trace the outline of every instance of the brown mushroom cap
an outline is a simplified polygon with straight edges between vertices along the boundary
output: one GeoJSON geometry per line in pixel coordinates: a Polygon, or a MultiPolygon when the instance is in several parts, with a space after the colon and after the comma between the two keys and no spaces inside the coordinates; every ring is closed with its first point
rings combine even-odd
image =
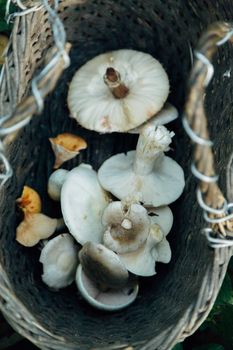
{"type": "Polygon", "coordinates": [[[79,258],[82,266],[85,272],[90,279],[99,285],[115,289],[123,287],[127,282],[129,277],[128,272],[116,254],[101,244],[97,244],[90,242],[88,242],[83,245],[83,247],[79,253],[79,258]]]}
{"type": "Polygon", "coordinates": [[[40,213],[41,211],[41,199],[38,193],[32,188],[28,186],[24,186],[23,191],[21,197],[16,200],[18,206],[26,213],[40,213]]]}
{"type": "Polygon", "coordinates": [[[51,145],[55,155],[55,163],[54,168],[56,169],[60,167],[63,163],[75,157],[79,154],[81,150],[83,150],[87,148],[87,144],[85,140],[82,138],[78,136],[68,133],[58,134],[56,138],[49,138],[51,145]]]}

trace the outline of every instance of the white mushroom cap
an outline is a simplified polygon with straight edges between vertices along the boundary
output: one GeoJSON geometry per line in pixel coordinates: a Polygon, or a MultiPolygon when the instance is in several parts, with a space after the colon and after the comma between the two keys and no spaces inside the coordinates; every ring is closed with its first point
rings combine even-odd
{"type": "Polygon", "coordinates": [[[67,176],[66,180],[62,187],[61,196],[61,207],[65,223],[70,232],[79,243],[83,245],[86,242],[90,241],[98,243],[102,242],[102,237],[104,230],[101,219],[104,210],[110,202],[110,198],[106,191],[102,189],[98,181],[97,174],[90,165],[82,164],[72,170],[71,170],[67,176]]]}
{"type": "Polygon", "coordinates": [[[55,201],[59,201],[60,200],[61,192],[62,185],[64,184],[66,177],[69,172],[68,170],[62,169],[58,169],[51,174],[48,181],[48,193],[51,198],[55,201]]]}
{"type": "Polygon", "coordinates": [[[167,75],[161,64],[155,59],[151,55],[133,50],[129,50],[123,49],[102,54],[89,61],[77,71],[72,80],[69,88],[68,99],[68,104],[72,117],[76,119],[85,128],[102,132],[126,131],[134,128],[140,125],[157,113],[163,106],[167,98],[169,91],[169,83],[167,75]],[[114,95],[114,89],[122,87],[123,96],[114,95]],[[115,71],[117,80],[113,79],[112,71],[115,71]],[[111,76],[107,75],[111,72],[111,76]]]}
{"type": "Polygon", "coordinates": [[[77,268],[78,262],[78,249],[74,242],[74,239],[68,234],[62,234],[49,241],[42,250],[40,257],[40,261],[43,265],[43,273],[42,278],[43,282],[47,284],[50,288],[58,289],[63,288],[69,285],[74,281],[75,277],[75,273],[77,268]]]}
{"type": "Polygon", "coordinates": [[[151,224],[158,224],[161,228],[165,236],[169,233],[172,227],[173,223],[173,214],[171,210],[168,206],[163,206],[165,207],[153,208],[147,208],[149,214],[153,214],[154,215],[150,216],[151,222],[151,224]]]}
{"type": "Polygon", "coordinates": [[[103,213],[102,221],[103,225],[107,228],[104,234],[103,239],[104,244],[110,249],[118,253],[124,253],[137,250],[140,246],[144,243],[148,236],[150,228],[150,218],[148,215],[146,209],[142,205],[133,203],[126,205],[123,202],[117,201],[110,203],[103,213]]]}
{"type": "Polygon", "coordinates": [[[105,291],[100,290],[94,282],[90,279],[88,277],[83,270],[81,264],[78,267],[76,275],[76,284],[81,295],[89,304],[98,309],[108,311],[116,311],[124,308],[130,305],[136,298],[138,293],[139,287],[137,281],[133,282],[129,281],[127,285],[120,289],[109,289],[105,291]]]}
{"type": "Polygon", "coordinates": [[[157,207],[169,204],[175,201],[182,193],[184,186],[184,176],[182,168],[172,158],[165,156],[163,157],[159,166],[155,168],[153,173],[146,175],[138,175],[133,171],[133,167],[135,156],[135,151],[131,151],[126,154],[118,154],[105,161],[99,170],[98,175],[100,183],[104,189],[108,191],[121,200],[126,196],[138,192],[142,193],[142,202],[148,205],[152,205],[157,207]]]}
{"type": "Polygon", "coordinates": [[[98,174],[99,181],[103,188],[110,192],[120,200],[125,197],[139,192],[142,197],[142,202],[146,205],[151,205],[156,207],[166,205],[176,200],[181,194],[185,185],[184,178],[184,173],[181,167],[174,160],[169,157],[165,156],[163,152],[169,149],[169,145],[172,136],[164,126],[158,126],[156,129],[152,126],[146,126],[140,135],[136,151],[131,151],[126,154],[123,153],[113,156],[104,162],[100,168],[98,174]]]}
{"type": "Polygon", "coordinates": [[[130,272],[140,276],[152,276],[156,274],[155,265],[156,261],[167,263],[171,260],[171,252],[169,244],[166,239],[164,234],[161,229],[159,225],[153,224],[151,227],[150,233],[147,240],[141,248],[134,252],[123,254],[119,254],[119,257],[125,266],[130,272]]]}
{"type": "Polygon", "coordinates": [[[53,219],[41,213],[25,213],[24,219],[16,229],[16,240],[21,244],[27,247],[31,247],[36,245],[40,240],[48,238],[54,233],[57,227],[58,219],[53,219]]]}
{"type": "Polygon", "coordinates": [[[86,242],[83,247],[79,253],[80,262],[85,272],[90,279],[99,285],[110,288],[117,289],[123,287],[127,284],[129,276],[128,272],[120,260],[116,253],[115,253],[101,244],[97,244],[90,242],[86,242]]]}
{"type": "MultiPolygon", "coordinates": [[[[165,103],[164,107],[150,119],[146,122],[155,127],[157,126],[166,124],[171,122],[178,118],[178,111],[174,106],[169,103],[165,103]]],[[[133,134],[137,134],[141,133],[143,128],[145,127],[145,123],[144,123],[138,127],[128,131],[128,132],[133,134]]]]}

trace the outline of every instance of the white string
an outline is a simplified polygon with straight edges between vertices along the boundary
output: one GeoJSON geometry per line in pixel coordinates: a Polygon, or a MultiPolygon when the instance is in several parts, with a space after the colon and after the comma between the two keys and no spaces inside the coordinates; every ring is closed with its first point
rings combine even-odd
{"type": "Polygon", "coordinates": [[[209,183],[213,183],[217,182],[219,177],[218,175],[208,176],[200,172],[196,167],[194,163],[192,163],[191,167],[191,171],[195,177],[204,182],[209,183]]]}
{"type": "Polygon", "coordinates": [[[182,123],[185,130],[188,135],[194,142],[204,146],[210,146],[210,148],[213,144],[214,143],[210,140],[205,139],[196,134],[190,126],[188,122],[186,117],[184,116],[182,119],[182,123]]]}
{"type": "Polygon", "coordinates": [[[205,81],[204,85],[205,87],[208,86],[213,76],[214,72],[214,67],[212,63],[210,62],[208,58],[201,53],[197,51],[194,51],[195,57],[201,61],[201,62],[205,64],[207,68],[207,72],[205,81]]]}
{"type": "Polygon", "coordinates": [[[210,246],[215,249],[224,248],[230,247],[233,246],[233,239],[231,238],[227,238],[227,239],[219,235],[219,233],[217,233],[217,235],[221,237],[222,238],[217,238],[213,236],[216,235],[216,233],[210,228],[206,228],[202,230],[202,231],[205,235],[207,239],[210,246]]]}
{"type": "MultiPolygon", "coordinates": [[[[233,219],[233,213],[230,212],[233,207],[233,203],[229,203],[225,200],[222,208],[218,209],[213,208],[209,206],[204,202],[202,193],[199,187],[197,190],[197,199],[198,203],[203,210],[204,216],[205,221],[211,224],[218,224],[226,222],[229,220],[233,219]],[[209,218],[209,213],[220,215],[224,215],[223,217],[213,218],[209,218]]],[[[233,239],[228,238],[224,238],[220,233],[216,233],[215,234],[211,228],[204,228],[203,231],[211,247],[216,249],[219,248],[224,248],[228,247],[233,246],[233,239]],[[218,238],[214,237],[217,234],[218,238]]],[[[184,115],[182,120],[183,126],[186,132],[192,141],[197,144],[204,146],[212,147],[214,143],[210,140],[207,140],[203,138],[196,134],[189,124],[187,119],[185,115],[184,115]]],[[[207,69],[206,80],[205,78],[204,86],[207,87],[212,79],[214,72],[214,66],[207,57],[198,51],[194,51],[195,57],[205,65],[207,69]]],[[[218,175],[208,176],[200,172],[193,163],[191,166],[191,170],[194,176],[198,179],[203,182],[210,183],[214,183],[218,181],[218,175]]],[[[220,46],[227,42],[233,35],[233,29],[231,29],[225,36],[224,38],[217,42],[216,46],[220,46]]]]}
{"type": "Polygon", "coordinates": [[[43,8],[43,5],[40,3],[28,8],[19,0],[8,0],[6,6],[6,15],[5,13],[7,23],[10,23],[15,17],[19,17],[24,16],[30,13],[35,12],[43,8]],[[22,11],[18,12],[15,12],[11,14],[9,13],[10,11],[10,4],[15,2],[22,11]]]}
{"type": "Polygon", "coordinates": [[[224,214],[227,212],[228,208],[228,204],[226,200],[225,200],[222,208],[220,209],[216,209],[209,206],[204,202],[201,190],[198,187],[197,192],[197,200],[199,204],[203,210],[210,213],[219,215],[224,214]]]}
{"type": "Polygon", "coordinates": [[[220,46],[226,43],[233,35],[233,29],[232,29],[228,32],[227,32],[226,36],[219,41],[218,41],[216,45],[219,46],[220,46]]]}

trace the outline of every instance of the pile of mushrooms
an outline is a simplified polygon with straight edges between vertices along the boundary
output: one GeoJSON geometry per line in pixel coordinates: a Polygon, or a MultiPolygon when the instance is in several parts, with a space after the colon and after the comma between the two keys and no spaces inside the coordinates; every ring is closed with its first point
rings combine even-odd
{"type": "Polygon", "coordinates": [[[16,237],[17,241],[26,246],[34,246],[40,241],[39,248],[41,249],[40,262],[43,267],[42,281],[52,290],[64,288],[75,282],[80,294],[88,303],[96,308],[109,311],[119,310],[129,305],[136,299],[139,289],[140,277],[148,277],[156,275],[156,263],[169,263],[171,259],[171,251],[169,243],[166,238],[173,225],[173,214],[168,205],[177,200],[182,193],[185,184],[183,171],[177,162],[165,155],[169,148],[175,133],[169,130],[163,125],[176,119],[178,115],[176,108],[168,103],[169,83],[167,75],[161,64],[150,55],[132,50],[119,50],[97,56],[79,69],[74,76],[70,84],[68,94],[68,105],[71,115],[84,127],[101,133],[120,132],[139,134],[138,142],[135,150],[130,151],[126,154],[116,154],[105,161],[97,172],[90,165],[82,163],[71,170],[57,169],[65,162],[75,157],[87,147],[87,142],[77,135],[65,133],[49,138],[55,157],[55,170],[49,178],[47,191],[51,199],[61,203],[62,219],[51,219],[40,212],[42,207],[40,197],[33,188],[25,187],[22,196],[16,201],[24,214],[24,220],[18,225],[16,237]],[[58,229],[64,233],[58,234],[58,229]]]}

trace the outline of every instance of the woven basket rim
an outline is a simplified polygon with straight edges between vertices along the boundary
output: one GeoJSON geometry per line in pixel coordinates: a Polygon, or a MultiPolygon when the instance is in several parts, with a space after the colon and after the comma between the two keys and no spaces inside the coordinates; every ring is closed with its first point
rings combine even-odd
{"type": "MultiPolygon", "coordinates": [[[[177,343],[182,341],[187,337],[194,333],[208,315],[213,305],[225,275],[228,263],[233,253],[233,248],[229,248],[215,249],[213,253],[212,265],[209,266],[204,276],[197,300],[188,307],[180,321],[173,329],[169,328],[165,330],[166,336],[166,341],[161,344],[161,349],[169,349],[177,343]]],[[[64,344],[66,349],[76,349],[76,345],[72,343],[67,343],[66,339],[53,334],[43,327],[40,323],[23,303],[18,298],[13,290],[8,277],[4,269],[4,266],[0,264],[0,309],[8,321],[16,331],[28,339],[33,343],[43,349],[64,349],[64,344]]],[[[119,349],[127,346],[131,346],[135,349],[148,350],[153,348],[154,344],[153,338],[151,341],[141,344],[136,343],[128,344],[123,344],[119,349]]],[[[65,67],[61,64],[56,79],[52,80],[48,92],[52,91],[65,67]]],[[[13,48],[15,40],[18,40],[17,31],[13,31],[10,41],[9,47],[13,48]]],[[[25,108],[26,99],[18,110],[16,116],[22,116],[22,112],[25,108]]],[[[9,50],[7,63],[15,59],[13,50],[9,50]]],[[[4,93],[7,94],[7,76],[4,72],[3,77],[5,89],[4,93]]],[[[23,19],[17,18],[15,24],[19,27],[23,19]]],[[[17,97],[13,97],[12,106],[17,105],[17,97]]],[[[36,104],[34,99],[30,101],[34,105],[33,114],[36,109],[36,104]]],[[[31,21],[36,14],[31,14],[27,16],[31,21]]]]}

